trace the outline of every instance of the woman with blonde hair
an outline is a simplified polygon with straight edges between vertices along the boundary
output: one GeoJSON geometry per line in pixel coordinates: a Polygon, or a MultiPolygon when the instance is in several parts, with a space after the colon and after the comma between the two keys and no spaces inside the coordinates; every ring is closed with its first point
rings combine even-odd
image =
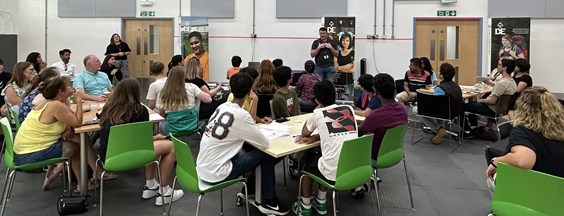
{"type": "Polygon", "coordinates": [[[211,89],[206,81],[205,81],[201,78],[202,76],[203,69],[202,67],[199,59],[195,57],[194,57],[190,59],[184,65],[186,80],[187,83],[192,83],[199,87],[202,91],[208,94],[212,97],[213,97],[219,92],[222,90],[221,85],[217,85],[215,88],[211,89]]]}
{"type": "Polygon", "coordinates": [[[169,72],[167,80],[161,92],[160,97],[160,101],[161,113],[164,117],[165,113],[162,112],[178,111],[183,109],[187,109],[192,108],[196,105],[196,98],[206,103],[210,103],[212,100],[210,95],[204,92],[193,83],[185,83],[185,72],[184,67],[176,66],[169,72]]]}
{"type": "Polygon", "coordinates": [[[252,88],[252,91],[257,94],[273,94],[277,91],[277,86],[273,76],[274,70],[275,69],[273,63],[269,60],[262,60],[259,66],[259,75],[255,81],[252,88]]]}
{"type": "Polygon", "coordinates": [[[564,178],[564,135],[564,110],[562,106],[554,96],[546,88],[539,86],[534,86],[525,89],[519,98],[516,103],[515,117],[513,121],[514,128],[512,130],[510,135],[509,144],[506,149],[507,154],[503,156],[493,158],[486,172],[489,186],[493,188],[493,182],[496,172],[497,163],[501,162],[524,169],[530,169],[564,178]]]}

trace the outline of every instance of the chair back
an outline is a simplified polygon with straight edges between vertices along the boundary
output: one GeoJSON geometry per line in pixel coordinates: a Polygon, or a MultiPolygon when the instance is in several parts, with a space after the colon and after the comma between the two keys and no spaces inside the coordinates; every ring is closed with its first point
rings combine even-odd
{"type": "Polygon", "coordinates": [[[499,139],[501,140],[506,138],[509,137],[510,133],[513,128],[512,121],[508,121],[497,125],[497,127],[499,135],[499,139]]]}
{"type": "Polygon", "coordinates": [[[373,138],[372,134],[353,139],[344,141],[342,147],[339,159],[336,173],[335,190],[347,190],[352,189],[366,182],[370,179],[372,173],[371,160],[371,151],[373,138]]]}
{"type": "Polygon", "coordinates": [[[564,178],[543,173],[536,171],[517,168],[500,162],[497,169],[497,177],[495,181],[495,190],[493,195],[492,206],[493,213],[499,216],[510,215],[563,215],[564,191],[564,178]]]}
{"type": "Polygon", "coordinates": [[[271,110],[269,101],[273,99],[273,94],[260,94],[256,96],[258,96],[257,107],[257,111],[256,115],[261,118],[266,116],[270,116],[271,114],[271,110]]]}
{"type": "Polygon", "coordinates": [[[404,91],[403,87],[404,85],[404,79],[397,79],[399,80],[395,80],[396,92],[396,94],[398,94],[404,91]]]}
{"type": "Polygon", "coordinates": [[[7,113],[8,111],[7,117],[10,123],[12,123],[14,127],[12,128],[14,132],[15,131],[19,130],[20,124],[19,117],[17,113],[11,108],[13,107],[8,106],[7,109],[7,113]]]}
{"type": "Polygon", "coordinates": [[[514,95],[505,94],[500,96],[497,103],[495,113],[496,111],[496,115],[504,115],[508,113],[510,106],[511,100],[513,96],[514,95]]]}
{"type": "Polygon", "coordinates": [[[173,143],[177,162],[176,169],[176,175],[177,179],[181,186],[191,192],[200,193],[201,191],[199,188],[199,178],[197,173],[196,166],[192,153],[188,145],[174,136],[171,136],[173,143]]]}
{"type": "Polygon", "coordinates": [[[405,134],[406,133],[407,125],[403,123],[402,125],[398,125],[394,127],[387,130],[383,138],[378,154],[375,166],[375,168],[387,168],[395,165],[403,159],[404,155],[404,151],[403,147],[405,134]]]}
{"type": "Polygon", "coordinates": [[[126,123],[128,124],[115,125],[111,127],[107,146],[106,157],[104,164],[104,169],[117,172],[135,169],[143,167],[148,163],[155,160],[155,154],[153,140],[153,124],[149,121],[143,121],[145,122],[126,123]]]}
{"type": "Polygon", "coordinates": [[[427,116],[435,118],[444,119],[450,120],[456,117],[451,109],[450,102],[450,97],[446,95],[436,95],[428,94],[417,92],[417,115],[427,116]]]}
{"type": "Polygon", "coordinates": [[[5,145],[5,149],[3,157],[4,161],[4,162],[9,169],[14,169],[15,165],[13,162],[13,140],[14,140],[12,131],[11,126],[8,119],[4,117],[0,119],[0,121],[4,137],[5,145]]]}
{"type": "Polygon", "coordinates": [[[277,119],[277,117],[273,108],[273,100],[270,100],[269,102],[271,114],[271,118],[273,119],[277,119]]]}
{"type": "Polygon", "coordinates": [[[166,121],[167,131],[172,134],[179,136],[188,136],[198,131],[198,126],[199,116],[198,109],[194,108],[186,109],[176,111],[166,112],[166,121]]]}

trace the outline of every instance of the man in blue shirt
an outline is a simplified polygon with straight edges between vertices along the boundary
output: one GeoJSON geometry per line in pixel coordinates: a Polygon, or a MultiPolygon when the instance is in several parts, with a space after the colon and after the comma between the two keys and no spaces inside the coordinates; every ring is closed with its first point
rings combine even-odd
{"type": "Polygon", "coordinates": [[[382,102],[378,97],[373,87],[373,76],[369,74],[365,74],[358,77],[358,82],[360,86],[363,91],[357,101],[353,105],[354,109],[355,108],[361,109],[354,111],[356,115],[363,116],[365,117],[369,115],[372,110],[376,110],[382,106],[382,102]]]}
{"type": "Polygon", "coordinates": [[[84,99],[89,100],[100,102],[104,102],[107,100],[106,95],[103,94],[106,92],[111,92],[113,89],[110,81],[107,74],[99,72],[100,67],[101,63],[98,57],[94,55],[88,55],[83,60],[86,70],[82,73],[74,78],[73,82],[73,86],[77,91],[82,93],[84,99]]]}

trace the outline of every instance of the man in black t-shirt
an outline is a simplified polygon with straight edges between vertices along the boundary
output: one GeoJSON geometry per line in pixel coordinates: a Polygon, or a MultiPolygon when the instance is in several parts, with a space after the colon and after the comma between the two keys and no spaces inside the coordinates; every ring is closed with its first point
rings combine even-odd
{"type": "Polygon", "coordinates": [[[334,48],[338,46],[334,41],[328,38],[327,28],[321,27],[319,31],[320,38],[313,41],[311,48],[310,56],[315,59],[316,67],[315,71],[321,78],[321,80],[328,80],[334,82],[335,69],[333,61],[334,57],[338,55],[338,51],[334,48]]]}

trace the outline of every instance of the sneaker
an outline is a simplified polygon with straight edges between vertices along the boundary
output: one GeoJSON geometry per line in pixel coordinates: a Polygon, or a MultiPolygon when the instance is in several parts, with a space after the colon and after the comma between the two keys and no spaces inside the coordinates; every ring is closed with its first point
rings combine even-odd
{"type": "Polygon", "coordinates": [[[246,201],[250,203],[254,203],[255,197],[254,187],[249,187],[247,191],[248,195],[248,200],[245,200],[245,193],[244,188],[245,190],[244,186],[241,190],[241,192],[238,192],[236,195],[236,206],[241,206],[243,205],[243,201],[246,201]]]}
{"type": "Polygon", "coordinates": [[[154,197],[158,196],[158,189],[159,189],[158,185],[155,185],[153,189],[150,188],[146,186],[144,186],[142,196],[143,199],[150,199],[154,197]]]}
{"type": "Polygon", "coordinates": [[[356,188],[351,191],[351,196],[357,198],[363,197],[364,195],[368,190],[368,186],[366,183],[364,184],[363,185],[356,188]]]}
{"type": "Polygon", "coordinates": [[[164,205],[163,204],[163,197],[164,199],[164,203],[165,205],[178,200],[182,198],[184,194],[182,190],[175,190],[169,189],[165,192],[164,193],[165,195],[163,196],[159,194],[160,195],[156,198],[155,205],[160,206],[164,205]],[[174,192],[174,195],[171,200],[172,192],[174,192]]]}
{"type": "Polygon", "coordinates": [[[286,215],[289,211],[290,210],[286,207],[281,205],[277,199],[278,198],[272,198],[274,199],[267,200],[262,202],[260,206],[258,208],[263,214],[270,215],[286,215]]]}
{"type": "Polygon", "coordinates": [[[445,136],[447,132],[446,129],[445,129],[441,127],[435,134],[435,136],[431,139],[431,143],[437,145],[439,145],[442,141],[443,137],[445,136]]]}
{"type": "Polygon", "coordinates": [[[312,211],[311,209],[312,205],[306,205],[302,203],[304,202],[298,201],[297,201],[293,203],[292,208],[293,212],[298,216],[310,216],[312,215],[312,211]]]}
{"type": "Polygon", "coordinates": [[[321,200],[316,197],[313,201],[312,207],[314,208],[317,213],[317,214],[322,215],[326,215],[327,213],[327,208],[326,199],[321,200]]]}

